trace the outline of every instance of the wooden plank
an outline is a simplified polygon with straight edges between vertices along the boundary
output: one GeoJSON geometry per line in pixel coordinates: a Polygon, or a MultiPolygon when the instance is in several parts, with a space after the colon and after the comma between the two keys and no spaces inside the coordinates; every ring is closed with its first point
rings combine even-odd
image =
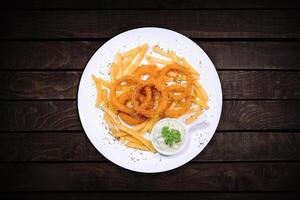
{"type": "Polygon", "coordinates": [[[41,200],[39,199],[48,200],[87,200],[85,199],[94,200],[109,200],[113,199],[140,200],[140,199],[147,200],[164,200],[168,199],[181,200],[197,200],[202,199],[213,200],[217,199],[222,200],[254,200],[252,199],[261,200],[281,200],[286,198],[290,200],[299,199],[300,195],[299,193],[279,193],[281,192],[257,193],[245,192],[241,193],[227,192],[178,192],[116,192],[73,192],[26,192],[13,193],[11,192],[9,193],[0,194],[1,198],[15,200],[13,199],[34,200],[41,200]]]}
{"type": "MultiPolygon", "coordinates": [[[[0,145],[2,150],[0,152],[0,161],[5,162],[63,162],[103,161],[107,161],[93,146],[89,141],[84,132],[37,132],[33,133],[0,133],[0,145]]],[[[268,132],[217,132],[206,148],[192,161],[195,162],[250,161],[300,161],[300,133],[268,132]]]]}
{"type": "Polygon", "coordinates": [[[80,42],[73,42],[69,41],[65,42],[49,41],[45,42],[37,41],[32,42],[28,41],[22,42],[0,42],[0,52],[1,56],[0,63],[0,69],[7,70],[23,69],[83,69],[93,54],[104,42],[90,42],[86,41],[80,42]]]}
{"type": "Polygon", "coordinates": [[[50,99],[63,99],[70,98],[75,99],[77,96],[77,91],[80,78],[82,73],[80,72],[71,72],[69,71],[65,72],[61,72],[2,72],[0,75],[0,90],[5,89],[2,91],[0,91],[0,99],[50,99]]]}
{"type": "MultiPolygon", "coordinates": [[[[0,69],[5,70],[15,70],[19,69],[24,70],[35,69],[83,69],[93,54],[105,41],[68,41],[64,42],[56,41],[18,41],[0,42],[0,43],[0,53],[1,57],[0,62],[0,69]]],[[[300,54],[300,42],[259,42],[255,41],[241,42],[225,42],[203,41],[197,41],[197,43],[209,56],[217,69],[254,69],[295,70],[300,70],[300,61],[297,56],[300,54]]]]}
{"type": "MultiPolygon", "coordinates": [[[[296,130],[300,130],[300,100],[292,100],[244,101],[230,101],[223,101],[222,116],[217,130],[296,130]]],[[[77,111],[77,106],[76,101],[2,101],[0,104],[2,126],[0,127],[0,131],[46,131],[77,130],[82,130],[77,111]]]]}
{"type": "Polygon", "coordinates": [[[121,168],[111,163],[37,163],[33,164],[26,163],[22,164],[0,164],[0,178],[1,191],[129,191],[209,191],[298,191],[300,188],[299,177],[300,179],[299,163],[191,163],[177,169],[164,173],[163,178],[161,173],[151,174],[135,173],[121,168]],[[170,183],[174,183],[170,188],[170,183]]]}
{"type": "MultiPolygon", "coordinates": [[[[300,99],[300,72],[289,72],[267,71],[219,71],[223,92],[224,99],[300,99]]],[[[0,75],[0,99],[67,99],[75,99],[77,96],[77,92],[79,81],[81,76],[81,72],[50,72],[2,72],[0,75]]]]}
{"type": "Polygon", "coordinates": [[[245,0],[242,2],[238,0],[229,0],[225,1],[213,0],[200,0],[202,1],[188,0],[182,1],[178,0],[174,1],[146,0],[114,0],[113,3],[109,0],[89,0],[83,1],[75,0],[66,0],[62,1],[58,0],[45,0],[41,1],[35,0],[25,1],[27,2],[12,0],[1,3],[0,8],[8,8],[15,9],[13,8],[34,9],[191,9],[214,8],[300,8],[298,0],[288,0],[284,1],[280,0],[245,0]]]}
{"type": "Polygon", "coordinates": [[[93,10],[83,11],[4,11],[0,13],[0,21],[3,31],[0,32],[0,38],[11,39],[20,39],[25,38],[36,39],[59,38],[109,38],[123,31],[138,27],[156,26],[169,28],[184,34],[192,38],[299,38],[300,34],[300,17],[297,10],[219,10],[187,10],[180,12],[173,10],[111,10],[97,11],[93,10]]]}

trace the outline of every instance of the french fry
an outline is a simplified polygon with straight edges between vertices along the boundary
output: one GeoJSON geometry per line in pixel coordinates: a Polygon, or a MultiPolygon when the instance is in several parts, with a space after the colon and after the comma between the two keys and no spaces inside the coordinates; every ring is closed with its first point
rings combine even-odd
{"type": "Polygon", "coordinates": [[[202,108],[206,109],[206,111],[209,107],[206,102],[200,101],[202,100],[199,101],[193,98],[191,98],[191,101],[196,104],[200,106],[202,108]]]}
{"type": "Polygon", "coordinates": [[[130,67],[133,60],[137,55],[139,52],[138,51],[136,52],[127,59],[123,65],[123,69],[121,70],[123,70],[123,74],[126,75],[128,74],[129,68],[130,67]]]}
{"type": "Polygon", "coordinates": [[[92,78],[96,86],[97,92],[97,96],[95,106],[98,107],[99,107],[102,101],[103,94],[102,92],[101,83],[98,78],[95,77],[97,76],[92,75],[92,78]]]}
{"type": "Polygon", "coordinates": [[[115,82],[116,78],[116,64],[114,63],[111,64],[110,77],[110,82],[113,83],[115,82]]]}
{"type": "Polygon", "coordinates": [[[98,78],[98,79],[104,87],[109,88],[110,88],[110,83],[104,80],[105,79],[98,78]]]}
{"type": "Polygon", "coordinates": [[[176,101],[173,101],[170,106],[169,108],[170,110],[174,109],[177,103],[176,101]]]}
{"type": "Polygon", "coordinates": [[[154,62],[158,64],[167,65],[172,63],[172,61],[162,59],[157,57],[146,55],[146,58],[149,62],[149,60],[153,60],[154,62]]]}
{"type": "Polygon", "coordinates": [[[117,73],[116,77],[118,80],[121,76],[122,78],[122,72],[123,72],[122,68],[123,68],[122,64],[123,60],[123,56],[119,53],[117,53],[117,58],[116,67],[117,71],[116,69],[116,75],[117,73]]]}
{"type": "Polygon", "coordinates": [[[131,136],[127,135],[123,137],[126,139],[124,140],[128,140],[126,141],[131,142],[137,144],[143,145],[140,141],[131,136]]]}
{"type": "Polygon", "coordinates": [[[121,131],[117,132],[113,135],[116,137],[123,137],[129,135],[125,132],[121,131]]]}
{"type": "Polygon", "coordinates": [[[199,116],[203,114],[203,112],[200,108],[198,111],[185,120],[185,124],[189,124],[196,120],[199,116]]]}
{"type": "Polygon", "coordinates": [[[149,151],[149,149],[143,145],[138,144],[130,142],[129,142],[125,144],[126,146],[131,148],[147,151],[149,151]]]}
{"type": "Polygon", "coordinates": [[[161,118],[158,116],[154,116],[147,124],[142,130],[141,132],[143,133],[148,132],[150,132],[155,123],[161,118]]]}
{"type": "Polygon", "coordinates": [[[144,44],[142,45],[141,45],[137,47],[131,49],[124,53],[123,56],[124,58],[127,57],[131,56],[133,54],[144,47],[144,46],[148,44],[144,44]]]}
{"type": "Polygon", "coordinates": [[[199,78],[199,74],[188,62],[185,58],[182,58],[182,59],[184,66],[185,66],[191,70],[194,77],[194,78],[198,79],[199,78]]]}
{"type": "MultiPolygon", "coordinates": [[[[150,120],[151,119],[148,119],[142,123],[137,125],[131,128],[135,131],[139,131],[143,129],[147,124],[150,120]]],[[[140,133],[142,133],[141,131],[140,133]]]]}
{"type": "Polygon", "coordinates": [[[110,118],[110,117],[106,112],[104,115],[104,119],[108,125],[109,128],[111,129],[112,133],[113,136],[116,137],[115,135],[117,132],[117,130],[112,121],[110,118]]]}
{"type": "Polygon", "coordinates": [[[107,90],[103,89],[102,92],[102,101],[105,103],[107,103],[108,99],[108,94],[107,90]]]}
{"type": "Polygon", "coordinates": [[[201,84],[198,82],[195,83],[196,89],[196,93],[199,95],[200,99],[204,100],[202,101],[206,101],[208,100],[208,96],[206,92],[203,88],[201,84]]]}
{"type": "Polygon", "coordinates": [[[178,58],[176,54],[172,49],[170,52],[171,60],[172,58],[173,62],[178,63],[178,59],[176,58],[178,58]]]}
{"type": "Polygon", "coordinates": [[[148,48],[148,45],[145,45],[142,49],[139,55],[139,56],[133,65],[131,69],[130,67],[128,74],[132,73],[140,64],[143,59],[148,48]]]}
{"type": "Polygon", "coordinates": [[[146,59],[150,65],[156,65],[156,64],[151,57],[147,57],[146,55],[146,59]]]}
{"type": "Polygon", "coordinates": [[[158,53],[159,55],[164,56],[170,58],[171,58],[170,54],[169,53],[165,51],[157,45],[154,45],[156,46],[152,46],[154,47],[152,48],[154,52],[158,53]]]}
{"type": "Polygon", "coordinates": [[[127,75],[131,73],[134,69],[132,69],[132,67],[135,68],[138,66],[144,57],[144,55],[148,48],[148,44],[144,44],[142,45],[137,47],[131,50],[127,51],[129,52],[130,51],[130,54],[126,52],[124,55],[125,57],[127,53],[127,55],[130,56],[126,61],[124,64],[123,69],[123,74],[127,75]],[[133,64],[133,61],[138,54],[139,56],[133,64]]]}

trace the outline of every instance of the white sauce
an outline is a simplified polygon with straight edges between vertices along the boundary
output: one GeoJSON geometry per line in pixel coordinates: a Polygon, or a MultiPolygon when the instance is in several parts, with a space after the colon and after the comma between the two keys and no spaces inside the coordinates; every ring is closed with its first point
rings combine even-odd
{"type": "Polygon", "coordinates": [[[157,149],[158,150],[169,153],[175,152],[181,148],[184,143],[185,139],[185,128],[181,123],[174,119],[165,119],[160,121],[153,127],[152,134],[152,142],[155,144],[153,144],[157,149]],[[179,131],[181,135],[181,141],[172,145],[170,145],[166,144],[163,137],[162,136],[161,131],[162,133],[162,128],[164,127],[167,126],[171,129],[175,129],[179,131]]]}

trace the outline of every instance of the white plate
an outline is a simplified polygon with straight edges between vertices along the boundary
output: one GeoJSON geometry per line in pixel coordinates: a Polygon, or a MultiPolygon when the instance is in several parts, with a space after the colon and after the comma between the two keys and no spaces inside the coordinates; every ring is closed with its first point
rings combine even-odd
{"type": "Polygon", "coordinates": [[[114,163],[122,167],[133,171],[151,173],[168,171],[183,165],[191,160],[201,152],[211,139],[217,127],[220,118],[222,106],[222,92],[219,77],[213,64],[207,55],[198,45],[188,38],[176,32],[170,30],[159,28],[140,28],[128,31],[112,38],[97,50],[88,63],[82,75],[79,86],[78,95],[78,107],[80,119],[84,130],[91,142],[102,155],[114,163]],[[95,108],[96,89],[91,78],[92,73],[108,80],[109,78],[108,73],[110,63],[116,60],[115,56],[117,52],[124,52],[132,48],[145,43],[149,44],[149,52],[151,47],[157,44],[164,49],[172,49],[180,56],[185,57],[196,70],[200,72],[201,83],[209,95],[209,100],[208,104],[210,108],[205,113],[208,121],[199,129],[192,133],[189,143],[179,154],[172,156],[165,156],[158,154],[127,148],[111,136],[103,119],[103,113],[101,109],[95,108]]]}

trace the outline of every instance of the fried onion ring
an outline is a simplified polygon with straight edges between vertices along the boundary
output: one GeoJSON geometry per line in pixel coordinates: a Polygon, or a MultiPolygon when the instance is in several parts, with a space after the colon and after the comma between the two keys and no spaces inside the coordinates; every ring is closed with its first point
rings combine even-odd
{"type": "Polygon", "coordinates": [[[187,81],[185,85],[186,85],[185,92],[186,94],[190,94],[192,89],[192,84],[194,80],[191,72],[189,69],[183,66],[176,63],[172,63],[174,64],[170,64],[161,69],[161,71],[159,75],[158,81],[166,84],[169,78],[168,75],[168,73],[173,71],[178,72],[186,76],[187,80],[185,81],[187,81]]]}
{"type": "Polygon", "coordinates": [[[150,78],[154,78],[159,74],[159,70],[157,66],[155,65],[143,65],[139,67],[134,71],[134,79],[137,81],[141,81],[143,77],[141,77],[145,75],[150,76],[146,78],[146,80],[150,78]]]}
{"type": "Polygon", "coordinates": [[[112,84],[110,94],[111,98],[111,102],[113,106],[115,106],[117,110],[127,113],[129,113],[129,114],[134,112],[134,109],[130,108],[127,106],[119,102],[118,98],[117,97],[117,88],[115,88],[119,85],[122,85],[122,83],[131,84],[135,83],[134,82],[133,78],[130,76],[125,76],[121,78],[117,80],[116,80],[114,84],[112,84]]]}
{"type": "MultiPolygon", "coordinates": [[[[153,80],[154,79],[148,79],[147,81],[141,82],[137,86],[133,95],[133,103],[135,111],[145,116],[152,116],[156,114],[161,114],[166,108],[168,104],[168,95],[167,91],[160,86],[158,82],[153,80]],[[145,104],[143,103],[139,104],[138,100],[137,102],[137,97],[141,90],[145,89],[143,88],[151,88],[151,90],[151,91],[154,95],[154,91],[152,91],[152,90],[156,90],[158,92],[159,96],[158,100],[158,104],[156,107],[152,106],[149,106],[149,104],[145,104]]],[[[153,99],[156,98],[153,94],[153,99]]]]}
{"type": "MultiPolygon", "coordinates": [[[[119,112],[118,114],[121,119],[126,123],[130,125],[136,125],[141,123],[145,121],[147,118],[139,114],[135,113],[127,114],[129,113],[119,112]]],[[[127,106],[128,108],[127,103],[129,103],[131,100],[132,102],[132,92],[130,91],[126,91],[128,92],[125,92],[118,97],[119,103],[120,103],[127,106]]]]}
{"type": "Polygon", "coordinates": [[[168,85],[168,89],[167,87],[169,97],[173,99],[174,100],[180,100],[186,97],[187,95],[186,88],[183,86],[179,84],[174,84],[169,86],[168,85]],[[177,93],[179,92],[180,94],[179,95],[175,94],[175,92],[177,93]]]}

